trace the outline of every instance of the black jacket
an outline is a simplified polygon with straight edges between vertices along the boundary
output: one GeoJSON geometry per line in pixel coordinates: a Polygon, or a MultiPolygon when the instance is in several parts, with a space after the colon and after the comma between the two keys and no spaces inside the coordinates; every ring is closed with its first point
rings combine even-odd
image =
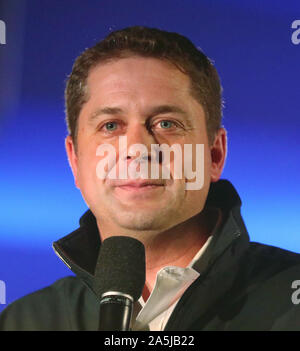
{"type": "MultiPolygon", "coordinates": [[[[181,331],[220,330],[300,330],[300,306],[292,302],[292,282],[300,279],[300,255],[274,247],[251,242],[240,214],[241,200],[233,187],[228,181],[222,180],[211,185],[207,201],[208,204],[221,208],[226,217],[223,226],[215,235],[198,263],[199,277],[186,291],[176,306],[164,330],[181,331]]],[[[95,219],[91,212],[87,211],[80,219],[80,228],[54,243],[55,251],[76,275],[59,280],[50,286],[19,299],[7,307],[0,315],[0,330],[97,330],[99,314],[99,302],[92,291],[93,273],[100,246],[100,238],[95,219]]]]}

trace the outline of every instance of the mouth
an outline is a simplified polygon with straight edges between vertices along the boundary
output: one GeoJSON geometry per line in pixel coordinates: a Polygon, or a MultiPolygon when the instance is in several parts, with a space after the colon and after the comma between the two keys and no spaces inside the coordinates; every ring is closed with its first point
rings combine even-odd
{"type": "Polygon", "coordinates": [[[139,186],[133,185],[128,185],[118,186],[117,188],[128,191],[141,192],[157,189],[163,187],[163,185],[147,184],[143,185],[137,185],[139,186]]]}
{"type": "Polygon", "coordinates": [[[166,184],[161,180],[157,179],[157,180],[138,179],[134,180],[127,180],[117,179],[115,180],[109,180],[109,185],[113,187],[139,188],[143,188],[160,186],[164,186],[166,184]]]}
{"type": "Polygon", "coordinates": [[[165,185],[162,180],[130,180],[132,181],[124,180],[115,180],[113,185],[115,194],[122,197],[128,198],[132,198],[132,197],[136,198],[141,196],[146,197],[158,194],[164,189],[165,185]]]}

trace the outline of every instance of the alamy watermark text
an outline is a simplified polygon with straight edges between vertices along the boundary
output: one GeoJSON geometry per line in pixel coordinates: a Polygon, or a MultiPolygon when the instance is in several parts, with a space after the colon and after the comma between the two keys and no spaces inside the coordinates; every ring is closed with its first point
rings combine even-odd
{"type": "Polygon", "coordinates": [[[112,179],[159,179],[160,167],[162,172],[162,179],[170,179],[171,168],[174,167],[173,179],[186,179],[190,180],[195,179],[195,182],[186,182],[185,186],[186,190],[200,190],[204,184],[204,144],[195,144],[196,149],[193,153],[193,144],[184,144],[183,147],[179,144],[174,144],[170,146],[167,144],[151,144],[151,151],[149,152],[145,144],[131,144],[127,151],[127,136],[119,136],[119,151],[112,144],[102,144],[97,147],[96,156],[103,158],[97,163],[96,170],[97,179],[103,179],[107,178],[112,179]],[[128,155],[135,158],[128,168],[127,160],[128,155]],[[149,177],[149,170],[148,166],[149,155],[151,160],[151,176],[149,177]],[[174,158],[171,162],[171,152],[173,153],[174,158]],[[120,157],[117,163],[117,153],[120,157]],[[162,160],[160,163],[159,153],[162,160]],[[192,168],[196,168],[195,172],[192,168]]]}
{"type": "Polygon", "coordinates": [[[4,21],[2,20],[0,20],[0,44],[2,45],[6,44],[6,25],[4,21]]]}
{"type": "Polygon", "coordinates": [[[291,287],[292,289],[296,289],[292,294],[291,299],[293,304],[298,305],[300,302],[300,280],[295,280],[294,282],[293,280],[291,287]]]}
{"type": "Polygon", "coordinates": [[[294,20],[291,25],[291,28],[297,30],[293,31],[291,38],[291,40],[294,45],[298,45],[300,42],[300,20],[294,20]]]}
{"type": "Polygon", "coordinates": [[[6,304],[6,286],[4,281],[0,280],[0,305],[2,304],[6,304]]]}

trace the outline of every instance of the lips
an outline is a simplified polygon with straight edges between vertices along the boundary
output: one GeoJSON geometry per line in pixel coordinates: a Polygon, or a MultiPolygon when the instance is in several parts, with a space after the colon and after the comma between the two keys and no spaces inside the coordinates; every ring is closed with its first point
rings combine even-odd
{"type": "Polygon", "coordinates": [[[114,180],[110,182],[112,186],[114,195],[121,199],[128,201],[135,200],[133,201],[149,199],[161,193],[164,189],[164,182],[161,180],[130,180],[114,180]]]}
{"type": "Polygon", "coordinates": [[[165,185],[163,181],[161,180],[117,180],[111,180],[110,183],[111,186],[116,187],[122,187],[131,188],[129,187],[136,188],[148,187],[153,186],[151,187],[158,186],[163,186],[165,185]]]}

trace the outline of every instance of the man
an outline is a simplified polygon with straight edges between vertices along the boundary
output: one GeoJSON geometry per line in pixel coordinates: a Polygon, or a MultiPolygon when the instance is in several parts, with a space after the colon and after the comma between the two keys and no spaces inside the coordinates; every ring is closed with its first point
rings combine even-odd
{"type": "Polygon", "coordinates": [[[0,330],[97,330],[99,315],[99,303],[93,291],[94,270],[102,241],[111,236],[129,236],[140,240],[146,248],[146,281],[141,298],[135,305],[131,330],[300,330],[300,313],[291,298],[291,283],[300,277],[300,256],[277,248],[250,242],[240,211],[241,202],[236,191],[228,181],[220,180],[227,152],[226,131],[221,125],[222,107],[221,87],[217,73],[210,60],[187,39],[175,33],[141,27],[132,27],[112,33],[92,48],[86,50],[76,61],[66,87],[66,108],[69,133],[66,139],[66,150],[75,181],[89,209],[80,219],[80,228],[54,243],[55,251],[77,276],[59,280],[49,287],[29,295],[8,306],[0,318],[0,330]],[[158,165],[161,172],[164,165],[164,152],[153,152],[152,146],[165,144],[170,147],[177,145],[182,151],[188,145],[192,145],[191,154],[182,153],[182,169],[189,162],[193,169],[197,168],[198,157],[196,145],[204,145],[200,156],[203,179],[200,187],[192,188],[193,181],[184,168],[182,177],[175,177],[177,162],[174,151],[169,163],[170,177],[142,178],[134,179],[108,176],[114,171],[120,172],[122,164],[127,169],[141,169],[142,163],[136,164],[137,160],[158,165]],[[100,178],[98,165],[106,155],[97,151],[100,145],[110,145],[116,152],[115,162],[108,162],[100,178]],[[143,154],[137,155],[131,146],[144,145],[143,154]],[[119,147],[126,136],[127,148],[119,147]]]}

